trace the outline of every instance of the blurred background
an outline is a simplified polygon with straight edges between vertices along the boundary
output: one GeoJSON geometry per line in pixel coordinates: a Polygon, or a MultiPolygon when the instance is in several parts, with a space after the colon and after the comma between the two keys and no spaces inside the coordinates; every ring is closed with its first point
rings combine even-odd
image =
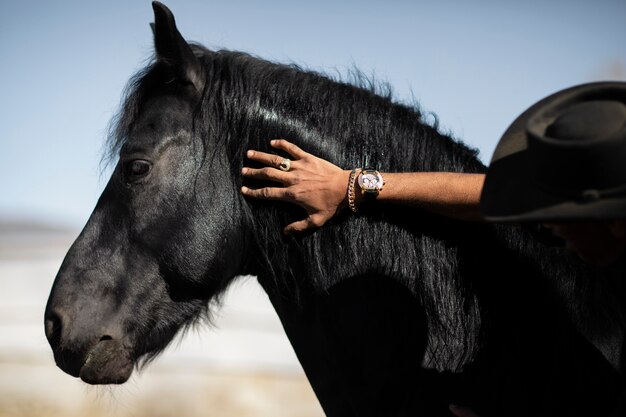
{"type": "MultiPolygon", "coordinates": [[[[147,62],[153,50],[149,24],[153,19],[150,1],[4,1],[0,2],[0,238],[0,417],[11,416],[323,416],[267,298],[253,277],[242,277],[231,287],[214,329],[198,328],[179,338],[158,361],[122,387],[92,389],[55,368],[43,331],[43,312],[49,290],[63,257],[92,210],[110,174],[100,161],[108,121],[118,108],[121,92],[130,76],[147,62]]],[[[626,1],[618,0],[447,1],[289,1],[285,0],[247,1],[168,0],[183,36],[214,49],[242,50],[276,62],[293,63],[337,77],[354,67],[394,86],[396,101],[411,102],[416,99],[424,110],[435,113],[443,130],[479,149],[482,160],[487,163],[502,132],[523,110],[546,95],[571,85],[600,80],[626,80],[626,1]]]]}

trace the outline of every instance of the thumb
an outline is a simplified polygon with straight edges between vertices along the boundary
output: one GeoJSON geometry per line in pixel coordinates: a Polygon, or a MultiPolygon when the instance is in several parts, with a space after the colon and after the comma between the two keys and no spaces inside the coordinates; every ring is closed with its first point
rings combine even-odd
{"type": "Polygon", "coordinates": [[[293,233],[301,233],[307,230],[319,227],[324,224],[324,219],[319,218],[315,215],[311,215],[306,218],[302,220],[292,223],[288,225],[282,230],[285,235],[289,235],[293,233]]]}

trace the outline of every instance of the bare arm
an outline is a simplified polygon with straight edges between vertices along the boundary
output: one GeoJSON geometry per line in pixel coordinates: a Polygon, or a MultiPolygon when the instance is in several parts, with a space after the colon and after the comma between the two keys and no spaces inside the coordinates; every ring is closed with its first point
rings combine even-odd
{"type": "MultiPolygon", "coordinates": [[[[268,167],[257,169],[244,167],[241,174],[245,177],[275,181],[283,186],[269,187],[254,190],[242,186],[242,193],[250,197],[286,201],[303,206],[309,215],[303,220],[290,224],[284,229],[284,233],[300,232],[310,228],[320,227],[347,205],[347,193],[350,170],[344,170],[327,161],[305,152],[296,146],[284,140],[274,140],[270,142],[274,148],[286,151],[293,157],[290,170],[286,172],[278,169],[283,158],[279,156],[256,151],[248,151],[247,155],[249,159],[266,164],[268,167]]],[[[386,184],[378,197],[378,201],[415,206],[445,216],[465,220],[481,220],[478,205],[484,177],[482,174],[470,174],[435,172],[415,173],[382,173],[386,184]]],[[[357,191],[357,203],[361,192],[357,191]]]]}
{"type": "Polygon", "coordinates": [[[383,173],[385,184],[377,199],[381,201],[415,206],[444,216],[462,220],[482,221],[479,209],[479,202],[485,174],[474,174],[439,172],[414,172],[412,173],[383,173]]]}

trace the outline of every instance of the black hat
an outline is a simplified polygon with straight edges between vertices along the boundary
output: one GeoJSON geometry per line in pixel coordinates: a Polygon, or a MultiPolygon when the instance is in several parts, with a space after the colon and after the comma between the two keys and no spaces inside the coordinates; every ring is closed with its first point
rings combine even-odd
{"type": "Polygon", "coordinates": [[[481,208],[486,219],[492,221],[542,221],[591,220],[626,218],[626,82],[601,82],[577,86],[556,93],[536,103],[515,120],[505,133],[497,146],[488,169],[481,198],[481,208]]]}

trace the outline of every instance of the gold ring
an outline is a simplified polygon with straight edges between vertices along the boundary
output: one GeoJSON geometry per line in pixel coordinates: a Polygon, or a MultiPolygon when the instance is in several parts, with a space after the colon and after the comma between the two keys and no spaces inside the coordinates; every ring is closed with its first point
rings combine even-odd
{"type": "Polygon", "coordinates": [[[280,162],[279,166],[278,166],[280,170],[287,172],[290,170],[290,166],[291,162],[290,159],[285,158],[280,162]]]}

